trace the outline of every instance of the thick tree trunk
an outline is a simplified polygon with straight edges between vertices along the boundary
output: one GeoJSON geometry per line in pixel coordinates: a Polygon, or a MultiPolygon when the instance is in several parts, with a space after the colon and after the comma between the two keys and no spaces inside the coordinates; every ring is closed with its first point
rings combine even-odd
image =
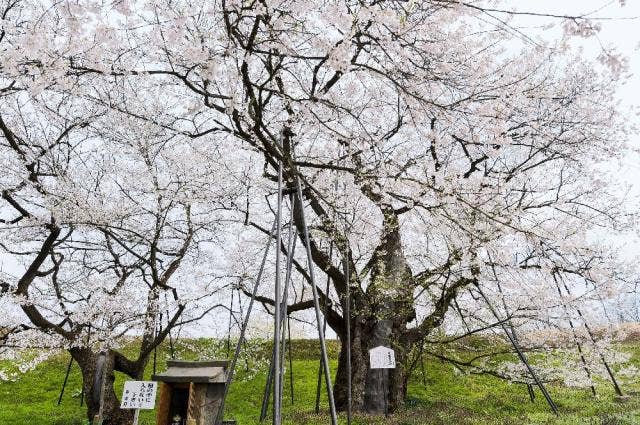
{"type": "MultiPolygon", "coordinates": [[[[414,281],[404,255],[396,216],[390,212],[385,218],[385,232],[375,253],[371,276],[371,282],[365,295],[354,299],[351,335],[352,371],[352,410],[378,414],[394,411],[403,405],[406,396],[407,368],[406,359],[413,343],[407,337],[407,324],[415,318],[415,310],[413,304],[414,281]],[[396,369],[369,369],[369,350],[378,346],[390,347],[395,351],[396,369]]],[[[347,408],[347,366],[346,339],[343,332],[337,331],[342,341],[337,375],[334,389],[337,406],[341,411],[347,408]]]]}
{"type": "MultiPolygon", "coordinates": [[[[387,412],[393,412],[403,405],[406,395],[407,375],[405,365],[407,346],[401,346],[402,336],[389,320],[376,321],[365,321],[352,327],[351,359],[352,367],[352,410],[376,414],[383,414],[387,412]],[[394,348],[397,367],[393,369],[369,369],[369,350],[380,345],[394,348]]],[[[347,359],[346,340],[342,338],[337,372],[334,389],[334,394],[338,410],[347,410],[347,359]]]]}
{"type": "Polygon", "coordinates": [[[87,417],[92,424],[95,417],[101,413],[104,425],[129,425],[133,422],[134,410],[120,410],[120,402],[114,390],[114,383],[115,353],[112,351],[107,351],[104,356],[99,353],[95,353],[87,349],[72,349],[71,354],[80,366],[82,373],[84,391],[87,409],[87,417]],[[104,373],[101,375],[99,371],[100,366],[104,368],[104,373]],[[100,412],[100,406],[102,400],[102,412],[100,412]]]}

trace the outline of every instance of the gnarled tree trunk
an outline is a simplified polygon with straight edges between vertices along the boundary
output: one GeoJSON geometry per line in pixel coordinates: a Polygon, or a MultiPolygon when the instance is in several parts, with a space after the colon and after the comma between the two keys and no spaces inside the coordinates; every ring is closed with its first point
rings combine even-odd
{"type": "MultiPolygon", "coordinates": [[[[92,424],[96,415],[101,415],[104,425],[130,425],[133,421],[135,411],[131,409],[120,409],[120,401],[115,392],[114,385],[115,376],[114,371],[122,368],[121,360],[116,352],[109,350],[98,354],[86,348],[75,348],[70,350],[71,354],[80,366],[83,380],[83,387],[87,408],[87,417],[92,424]],[[102,401],[102,411],[99,410],[102,401]]],[[[133,372],[129,369],[126,373],[134,378],[138,379],[142,376],[139,368],[133,372]]]]}
{"type": "MultiPolygon", "coordinates": [[[[414,343],[408,336],[406,325],[416,317],[413,302],[414,280],[403,253],[397,218],[394,214],[386,214],[385,219],[385,231],[374,255],[370,284],[365,294],[354,297],[351,322],[352,404],[354,410],[377,414],[394,411],[403,404],[406,396],[407,370],[407,354],[414,343]],[[378,346],[390,347],[395,351],[396,369],[371,369],[369,363],[369,350],[378,346]]],[[[345,410],[347,406],[347,356],[345,331],[337,330],[342,343],[334,392],[338,410],[345,410]]]]}
{"type": "MultiPolygon", "coordinates": [[[[403,405],[406,395],[407,372],[406,365],[406,347],[402,347],[392,341],[402,342],[402,336],[394,332],[390,322],[386,321],[379,321],[374,323],[366,321],[352,326],[351,360],[352,366],[352,410],[377,414],[382,414],[387,411],[392,412],[403,405]],[[397,365],[396,369],[369,369],[369,350],[380,345],[394,348],[397,365]]],[[[337,410],[347,410],[347,361],[346,338],[341,338],[341,346],[334,390],[337,410]]]]}

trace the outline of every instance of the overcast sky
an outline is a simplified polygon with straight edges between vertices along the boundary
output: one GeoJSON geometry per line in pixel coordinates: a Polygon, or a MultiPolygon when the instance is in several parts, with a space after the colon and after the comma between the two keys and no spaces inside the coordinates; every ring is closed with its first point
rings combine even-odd
{"type": "MultiPolygon", "coordinates": [[[[629,110],[640,105],[640,0],[626,0],[626,5],[621,8],[619,0],[512,0],[517,6],[518,10],[563,15],[575,15],[593,12],[590,16],[599,18],[598,23],[603,27],[597,38],[584,41],[579,43],[584,49],[586,55],[596,58],[602,49],[601,45],[606,47],[613,46],[629,60],[629,69],[632,75],[619,92],[625,108],[629,110]]],[[[632,196],[640,196],[640,155],[630,153],[624,157],[622,166],[617,173],[619,179],[632,185],[632,196]]],[[[520,17],[517,21],[523,25],[535,26],[549,22],[549,18],[520,17]]],[[[560,22],[555,29],[546,31],[549,37],[555,37],[559,32],[560,22]]],[[[640,137],[636,136],[631,142],[636,149],[640,149],[640,137]]],[[[611,165],[618,170],[618,163],[611,165]]],[[[638,117],[634,115],[634,121],[638,123],[638,117]]]]}

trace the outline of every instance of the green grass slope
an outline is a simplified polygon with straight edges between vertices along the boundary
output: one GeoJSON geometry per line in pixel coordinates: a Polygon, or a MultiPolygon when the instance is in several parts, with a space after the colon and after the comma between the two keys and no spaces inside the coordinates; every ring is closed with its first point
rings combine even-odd
{"type": "MultiPolygon", "coordinates": [[[[550,424],[562,425],[569,424],[628,425],[640,424],[640,383],[625,386],[625,390],[634,394],[624,401],[616,401],[612,389],[604,381],[598,385],[598,398],[593,398],[587,389],[570,389],[560,385],[551,385],[549,389],[562,413],[557,417],[550,413],[538,390],[535,403],[530,402],[524,385],[512,385],[491,376],[463,375],[457,374],[450,365],[429,357],[425,357],[425,377],[419,372],[411,379],[407,404],[403,410],[387,418],[377,418],[356,414],[353,424],[392,424],[401,425],[420,424],[467,425],[550,424]]],[[[80,375],[78,366],[74,364],[61,405],[56,405],[69,357],[63,353],[39,365],[14,382],[0,382],[0,425],[65,425],[84,424],[84,408],[80,406],[80,375]]],[[[328,424],[326,393],[322,396],[322,411],[318,416],[314,412],[315,392],[318,370],[317,341],[293,341],[293,366],[294,404],[290,400],[289,373],[285,382],[284,424],[328,424]]],[[[257,424],[266,375],[269,346],[264,343],[253,343],[251,356],[240,361],[238,368],[238,381],[232,386],[225,418],[237,419],[239,425],[257,424]]],[[[181,343],[176,352],[177,358],[194,359],[225,351],[222,344],[204,340],[191,341],[181,343]]],[[[155,412],[142,411],[139,424],[154,424],[155,412]]],[[[158,352],[158,370],[163,371],[168,354],[167,346],[158,352]]],[[[632,362],[640,367],[640,346],[628,346],[634,354],[632,362]]],[[[333,341],[330,346],[330,355],[335,360],[338,347],[333,341]]],[[[121,392],[125,376],[118,375],[117,392],[121,392]]],[[[148,377],[151,373],[151,364],[146,372],[148,377]]],[[[341,414],[340,423],[347,423],[341,414]]],[[[332,370],[337,366],[333,359],[332,370]]]]}

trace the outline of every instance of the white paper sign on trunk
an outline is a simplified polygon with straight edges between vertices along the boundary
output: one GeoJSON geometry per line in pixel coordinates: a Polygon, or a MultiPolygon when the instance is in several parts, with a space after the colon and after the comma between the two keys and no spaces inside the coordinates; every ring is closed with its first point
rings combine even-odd
{"type": "Polygon", "coordinates": [[[379,346],[369,350],[370,362],[370,369],[392,369],[396,367],[395,357],[394,350],[390,348],[382,346],[379,346]]]}
{"type": "Polygon", "coordinates": [[[157,387],[157,382],[149,381],[125,381],[120,409],[154,409],[157,387]]]}

